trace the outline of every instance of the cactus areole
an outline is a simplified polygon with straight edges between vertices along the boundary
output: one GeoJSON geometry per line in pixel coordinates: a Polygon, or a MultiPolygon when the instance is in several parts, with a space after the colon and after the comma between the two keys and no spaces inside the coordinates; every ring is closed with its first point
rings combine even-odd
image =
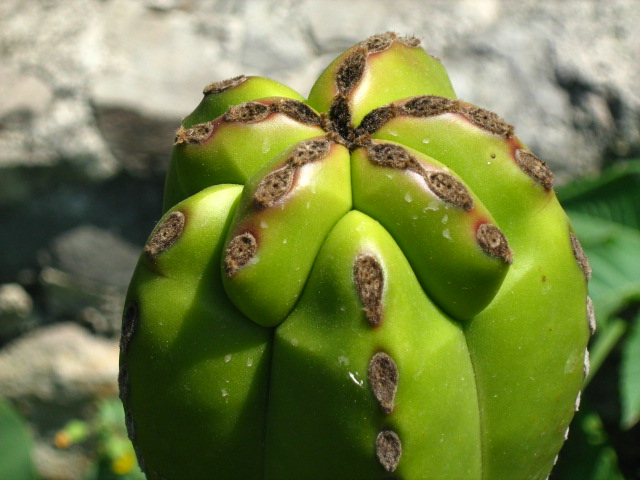
{"type": "Polygon", "coordinates": [[[202,101],[178,129],[165,187],[164,214],[144,248],[127,294],[122,333],[119,383],[129,433],[148,479],[422,479],[463,480],[544,479],[550,474],[579,400],[579,393],[588,365],[587,343],[595,325],[586,289],[590,271],[587,259],[553,191],[553,174],[514,134],[512,127],[494,113],[456,98],[444,67],[413,39],[387,33],[368,38],[340,55],[320,76],[306,100],[290,88],[265,78],[240,76],[206,86],[202,101]]]}

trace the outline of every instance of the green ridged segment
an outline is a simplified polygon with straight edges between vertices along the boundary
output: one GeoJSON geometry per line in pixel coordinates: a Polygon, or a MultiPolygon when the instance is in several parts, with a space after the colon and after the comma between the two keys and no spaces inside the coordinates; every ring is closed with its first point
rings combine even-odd
{"type": "Polygon", "coordinates": [[[224,285],[229,297],[248,318],[262,326],[274,326],[282,322],[293,307],[303,288],[319,249],[330,230],[344,214],[352,208],[351,193],[349,155],[346,148],[338,144],[327,142],[329,146],[326,155],[293,169],[291,173],[291,184],[284,192],[282,197],[271,206],[261,207],[257,204],[256,193],[264,179],[270,174],[284,170],[298,147],[290,148],[259,172],[246,185],[237,211],[227,237],[226,246],[229,261],[233,261],[232,242],[243,235],[251,235],[255,241],[255,253],[242,265],[231,273],[229,262],[225,266],[224,285]]]}
{"type": "Polygon", "coordinates": [[[441,313],[423,292],[401,250],[381,225],[366,215],[353,210],[336,225],[322,248],[301,299],[292,315],[276,330],[267,433],[267,479],[326,478],[381,479],[388,475],[404,478],[479,478],[481,469],[478,408],[473,370],[461,328],[441,313]],[[354,262],[362,254],[371,255],[381,263],[384,278],[382,323],[375,329],[368,323],[354,280],[354,262]],[[395,361],[399,372],[393,412],[384,413],[373,394],[368,371],[371,360],[377,352],[385,352],[395,361]],[[376,437],[382,429],[393,429],[402,441],[402,455],[394,473],[389,474],[373,456],[376,437]]]}
{"type": "MultiPolygon", "coordinates": [[[[496,225],[495,221],[479,199],[442,164],[414,150],[400,147],[416,162],[415,168],[397,168],[373,163],[366,148],[356,149],[353,154],[353,185],[354,207],[378,220],[397,241],[405,253],[426,292],[441,308],[457,319],[470,319],[484,309],[491,301],[497,292],[508,270],[509,264],[505,259],[489,255],[480,247],[477,237],[478,226],[482,224],[496,225]],[[439,192],[444,198],[433,192],[439,192]]],[[[397,143],[381,142],[373,145],[399,147],[397,143]]]]}
{"type": "Polygon", "coordinates": [[[346,51],[324,71],[312,89],[308,103],[290,88],[261,77],[238,77],[206,86],[204,100],[179,128],[165,186],[164,215],[146,245],[127,294],[121,345],[120,387],[130,434],[149,479],[180,480],[189,478],[270,479],[370,478],[496,480],[505,478],[543,480],[549,475],[572,417],[584,374],[585,351],[592,328],[586,289],[591,268],[554,193],[551,170],[514,136],[513,127],[492,112],[457,100],[441,62],[423,52],[416,40],[388,33],[369,38],[346,51]]]}
{"type": "MultiPolygon", "coordinates": [[[[220,184],[244,184],[259,168],[289,147],[295,142],[325,134],[319,126],[302,123],[283,113],[271,113],[255,122],[247,122],[220,117],[206,125],[206,133],[201,141],[187,141],[175,145],[167,181],[180,186],[166,192],[172,196],[165,198],[165,208],[170,208],[173,204],[210,186],[220,184]]],[[[273,104],[275,99],[264,99],[255,102],[268,108],[273,104]]]]}
{"type": "Polygon", "coordinates": [[[183,120],[182,127],[189,128],[195,125],[212,121],[227,112],[229,107],[250,101],[270,97],[279,97],[288,98],[300,101],[304,101],[303,97],[291,88],[273,80],[263,77],[242,75],[222,82],[215,82],[205,87],[203,99],[193,112],[183,120]]]}
{"type": "Polygon", "coordinates": [[[224,294],[219,268],[224,238],[229,221],[228,217],[241,191],[241,187],[221,186],[208,189],[177,205],[160,222],[161,227],[174,211],[184,215],[184,229],[175,242],[153,259],[146,253],[142,256],[134,274],[126,301],[129,314],[123,330],[131,335],[123,336],[124,347],[121,358],[121,393],[128,416],[133,419],[129,426],[138,452],[146,465],[149,478],[209,478],[213,473],[223,478],[259,478],[262,470],[263,448],[262,437],[258,432],[264,428],[264,411],[268,386],[271,339],[269,332],[247,321],[224,294]]]}
{"type": "Polygon", "coordinates": [[[366,47],[364,42],[348,50],[331,63],[321,75],[311,90],[309,97],[309,104],[319,111],[328,112],[340,90],[335,81],[342,66],[349,63],[362,62],[357,56],[358,50],[362,50],[363,64],[360,74],[354,74],[353,88],[346,94],[351,112],[353,125],[357,126],[369,112],[388,103],[408,97],[419,95],[439,95],[445,97],[455,98],[455,93],[445,69],[437,59],[428,54],[421,47],[409,45],[397,36],[385,50],[372,52],[366,47]]]}

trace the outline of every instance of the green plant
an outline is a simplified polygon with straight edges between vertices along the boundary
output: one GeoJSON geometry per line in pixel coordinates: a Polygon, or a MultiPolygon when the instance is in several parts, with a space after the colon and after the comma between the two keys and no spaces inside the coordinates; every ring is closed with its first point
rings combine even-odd
{"type": "Polygon", "coordinates": [[[513,128],[494,113],[456,99],[443,66],[420,48],[417,40],[388,33],[367,39],[338,57],[320,76],[307,101],[290,89],[267,79],[242,76],[207,86],[203,101],[179,128],[166,183],[163,217],[146,244],[127,295],[121,344],[120,389],[130,435],[149,478],[364,478],[543,479],[550,473],[574,413],[588,365],[587,342],[595,325],[586,285],[592,271],[569,221],[553,193],[553,174],[513,134],[513,128]]]}
{"type": "Polygon", "coordinates": [[[590,293],[599,322],[591,346],[591,370],[584,387],[582,406],[571,428],[572,433],[560,456],[560,461],[552,477],[558,480],[599,480],[640,479],[640,454],[638,448],[640,437],[640,315],[638,310],[640,299],[640,160],[620,162],[596,177],[580,179],[559,189],[558,196],[568,212],[594,268],[593,278],[590,283],[590,293]]]}
{"type": "Polygon", "coordinates": [[[60,449],[66,449],[79,444],[89,445],[89,450],[95,452],[94,460],[86,475],[86,480],[139,480],[143,478],[138,468],[134,450],[125,430],[124,413],[121,403],[115,398],[104,398],[97,403],[95,415],[87,420],[73,419],[57,432],[54,438],[54,445],[60,449]]]}
{"type": "Polygon", "coordinates": [[[25,422],[18,413],[9,401],[0,397],[0,478],[4,479],[21,480],[33,480],[36,478],[35,469],[31,458],[32,442],[31,435],[25,422]]]}

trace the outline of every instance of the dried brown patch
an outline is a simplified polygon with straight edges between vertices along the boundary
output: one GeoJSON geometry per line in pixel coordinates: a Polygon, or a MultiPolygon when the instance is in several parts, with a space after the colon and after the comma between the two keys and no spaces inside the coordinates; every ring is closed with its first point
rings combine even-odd
{"type": "Polygon", "coordinates": [[[320,125],[321,121],[320,115],[314,111],[311,107],[299,101],[291,99],[279,99],[274,104],[276,111],[284,114],[296,121],[304,124],[313,125],[320,125]]]}
{"type": "Polygon", "coordinates": [[[441,115],[441,114],[458,112],[460,109],[460,103],[456,100],[438,96],[419,96],[413,98],[402,105],[400,109],[402,114],[404,114],[416,117],[427,117],[441,115]]]}
{"type": "Polygon", "coordinates": [[[119,398],[124,404],[128,398],[130,385],[128,371],[126,364],[122,363],[119,369],[118,379],[119,393],[119,398]]]}
{"type": "Polygon", "coordinates": [[[249,232],[245,232],[233,238],[227,247],[224,261],[226,276],[233,276],[239,269],[245,265],[254,257],[257,252],[257,242],[254,236],[249,232]]]}
{"type": "Polygon", "coordinates": [[[388,472],[393,472],[396,470],[402,454],[402,445],[399,437],[393,430],[383,430],[377,436],[375,445],[376,451],[376,455],[384,469],[388,472]]]}
{"type": "Polygon", "coordinates": [[[256,206],[261,209],[270,207],[280,200],[291,189],[295,172],[293,168],[286,167],[275,171],[265,176],[258,186],[253,197],[256,206]]]}
{"type": "Polygon", "coordinates": [[[395,39],[406,46],[416,48],[414,47],[419,47],[421,44],[421,40],[418,38],[414,36],[407,36],[403,37],[397,37],[399,38],[395,39]]]}
{"type": "Polygon", "coordinates": [[[359,44],[364,47],[365,47],[368,53],[377,53],[388,49],[391,45],[398,37],[394,32],[386,32],[386,33],[375,35],[368,38],[359,44]]]}
{"type": "Polygon", "coordinates": [[[361,255],[356,258],[353,268],[353,273],[356,287],[366,315],[370,325],[376,327],[380,325],[383,319],[382,302],[382,297],[384,286],[384,277],[382,268],[377,259],[371,255],[361,255]]]}
{"type": "Polygon", "coordinates": [[[137,329],[139,321],[139,307],[137,301],[131,301],[126,307],[123,315],[122,322],[120,344],[120,352],[123,356],[128,350],[130,342],[134,335],[137,329]]]}
{"type": "Polygon", "coordinates": [[[348,95],[360,81],[364,73],[366,67],[367,49],[366,47],[360,45],[355,47],[343,60],[341,64],[338,66],[336,74],[336,83],[339,94],[344,95],[348,95]]]}
{"type": "Polygon", "coordinates": [[[136,431],[134,422],[130,412],[128,408],[125,407],[125,424],[127,431],[129,439],[133,442],[136,440],[136,431]]]}
{"type": "Polygon", "coordinates": [[[197,124],[187,129],[181,126],[177,129],[174,141],[174,145],[193,144],[202,143],[210,137],[213,131],[213,124],[211,122],[207,123],[197,124]]]}
{"type": "Polygon", "coordinates": [[[218,94],[227,91],[236,87],[244,83],[247,79],[246,75],[241,75],[232,78],[220,81],[213,82],[206,86],[203,90],[203,95],[212,94],[218,94]]]}
{"type": "Polygon", "coordinates": [[[583,369],[583,373],[585,378],[589,375],[590,369],[590,354],[588,349],[585,350],[583,369]]]}
{"type": "Polygon", "coordinates": [[[356,132],[356,138],[364,134],[371,134],[375,132],[392,119],[398,115],[398,108],[392,104],[390,105],[378,108],[372,111],[365,116],[359,126],[356,132]]]}
{"type": "Polygon", "coordinates": [[[587,318],[589,329],[591,335],[595,334],[597,326],[596,323],[595,312],[593,303],[590,297],[588,295],[586,300],[587,314],[587,318]]]}
{"type": "Polygon", "coordinates": [[[256,101],[249,101],[235,106],[231,106],[224,116],[224,120],[229,122],[252,123],[257,123],[267,118],[272,112],[271,105],[267,105],[256,101]]]}
{"type": "Polygon", "coordinates": [[[480,128],[493,134],[508,138],[512,137],[514,133],[514,127],[506,122],[496,114],[488,110],[476,106],[460,104],[460,108],[465,117],[469,119],[472,123],[480,128]]]}
{"type": "Polygon", "coordinates": [[[368,373],[369,383],[376,399],[385,413],[390,415],[394,408],[394,401],[398,383],[398,369],[396,364],[392,358],[384,352],[380,352],[375,354],[369,364],[368,373]]]}
{"type": "Polygon", "coordinates": [[[406,149],[398,145],[387,143],[376,143],[368,146],[367,149],[367,153],[370,161],[375,164],[381,166],[400,169],[406,169],[415,164],[415,160],[406,149]]]}
{"type": "Polygon", "coordinates": [[[329,116],[331,123],[330,129],[335,131],[342,137],[344,141],[348,142],[352,141],[353,133],[351,124],[352,118],[350,109],[348,99],[345,95],[337,95],[332,102],[329,112],[329,116]]]}
{"type": "Polygon", "coordinates": [[[491,224],[486,223],[481,225],[480,225],[476,233],[476,238],[483,251],[489,255],[500,259],[507,264],[511,264],[513,260],[513,254],[509,246],[506,238],[499,228],[491,224]]]}
{"type": "Polygon", "coordinates": [[[517,164],[525,173],[543,186],[548,191],[553,188],[553,174],[549,168],[545,163],[532,153],[523,149],[517,149],[515,152],[515,159],[517,164]]]}
{"type": "Polygon", "coordinates": [[[458,180],[450,174],[440,171],[427,171],[422,174],[430,190],[438,197],[445,202],[462,209],[466,211],[473,209],[474,205],[474,200],[465,186],[458,180]]]}
{"type": "Polygon", "coordinates": [[[592,274],[592,270],[589,263],[588,258],[581,245],[576,235],[570,232],[570,239],[574,256],[576,259],[586,279],[590,280],[592,274]]]}
{"type": "Polygon", "coordinates": [[[331,141],[326,138],[320,138],[318,139],[312,139],[299,142],[287,159],[288,164],[294,167],[299,167],[306,164],[323,158],[329,154],[331,146],[331,141]]]}
{"type": "Polygon", "coordinates": [[[158,255],[165,251],[175,243],[181,235],[185,226],[185,215],[179,211],[174,211],[156,229],[153,235],[144,248],[144,252],[154,260],[156,259],[158,255]]]}

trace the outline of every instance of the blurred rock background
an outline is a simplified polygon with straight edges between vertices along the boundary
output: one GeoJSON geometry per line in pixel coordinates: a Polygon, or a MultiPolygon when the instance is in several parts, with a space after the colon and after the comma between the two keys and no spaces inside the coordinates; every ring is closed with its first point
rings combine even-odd
{"type": "Polygon", "coordinates": [[[555,170],[559,184],[577,176],[595,175],[602,167],[640,154],[640,3],[636,0],[583,1],[433,0],[427,1],[249,0],[1,0],[0,5],[0,303],[0,395],[9,398],[30,421],[36,436],[35,464],[44,479],[84,479],[92,452],[54,447],[54,435],[71,419],[93,416],[97,399],[116,395],[117,341],[124,293],[141,247],[160,215],[163,178],[178,121],[196,106],[206,83],[242,74],[271,76],[306,95],[319,72],[338,52],[370,35],[391,30],[420,37],[426,50],[442,59],[461,98],[494,111],[516,126],[517,135],[555,170]]]}

